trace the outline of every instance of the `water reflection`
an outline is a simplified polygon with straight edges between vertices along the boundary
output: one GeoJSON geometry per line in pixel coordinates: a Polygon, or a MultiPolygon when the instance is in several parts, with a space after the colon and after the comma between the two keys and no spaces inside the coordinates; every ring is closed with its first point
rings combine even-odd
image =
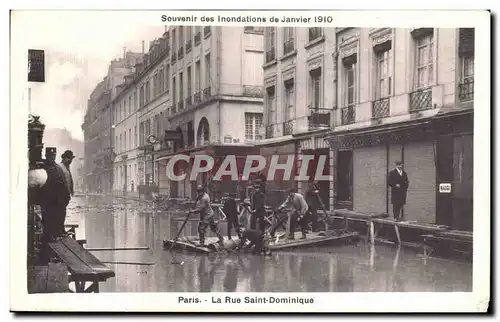
{"type": "MultiPolygon", "coordinates": [[[[68,209],[70,221],[79,223],[77,238],[86,238],[88,248],[150,247],[146,250],[94,251],[95,255],[103,261],[127,263],[131,264],[108,264],[116,272],[116,277],[109,280],[100,287],[102,292],[327,292],[411,292],[434,291],[472,291],[472,264],[430,258],[425,261],[413,249],[399,249],[382,245],[370,246],[363,244],[321,248],[285,253],[276,253],[266,258],[248,254],[240,255],[234,254],[205,256],[163,251],[162,242],[164,238],[172,238],[180,225],[179,221],[171,223],[170,217],[164,213],[154,213],[145,204],[120,200],[105,200],[98,198],[87,200],[89,206],[85,206],[85,200],[75,198],[68,209]]],[[[195,235],[197,221],[189,222],[183,235],[195,235]]]]}

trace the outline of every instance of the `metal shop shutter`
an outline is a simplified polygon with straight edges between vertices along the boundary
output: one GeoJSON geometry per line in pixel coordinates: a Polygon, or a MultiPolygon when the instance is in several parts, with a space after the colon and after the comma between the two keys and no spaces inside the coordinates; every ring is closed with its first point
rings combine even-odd
{"type": "Polygon", "coordinates": [[[353,210],[367,213],[378,212],[386,212],[386,187],[387,165],[386,155],[387,151],[385,146],[372,147],[353,150],[353,210]]]}
{"type": "Polygon", "coordinates": [[[406,145],[404,151],[404,168],[408,175],[410,183],[407,196],[407,201],[404,210],[406,220],[414,220],[418,222],[431,223],[435,223],[436,203],[435,189],[436,181],[436,170],[434,156],[434,150],[432,142],[417,142],[406,145]]]}

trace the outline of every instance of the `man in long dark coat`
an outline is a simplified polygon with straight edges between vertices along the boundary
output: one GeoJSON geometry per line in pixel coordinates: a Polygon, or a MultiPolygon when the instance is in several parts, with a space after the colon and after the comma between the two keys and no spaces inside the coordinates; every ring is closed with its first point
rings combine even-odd
{"type": "Polygon", "coordinates": [[[401,161],[396,161],[396,168],[389,173],[388,184],[391,188],[391,200],[393,207],[393,214],[396,221],[400,221],[404,219],[403,207],[406,202],[407,192],[409,185],[409,180],[407,174],[403,169],[403,165],[401,161]]]}
{"type": "MultiPolygon", "coordinates": [[[[56,148],[48,147],[45,154],[46,156],[44,167],[47,173],[47,180],[41,191],[42,197],[41,202],[43,233],[43,238],[45,242],[53,240],[54,238],[61,237],[64,233],[61,228],[61,220],[64,220],[66,213],[66,208],[71,198],[64,173],[62,169],[56,162],[56,148]]],[[[62,221],[62,225],[64,228],[64,221],[62,221]]]]}

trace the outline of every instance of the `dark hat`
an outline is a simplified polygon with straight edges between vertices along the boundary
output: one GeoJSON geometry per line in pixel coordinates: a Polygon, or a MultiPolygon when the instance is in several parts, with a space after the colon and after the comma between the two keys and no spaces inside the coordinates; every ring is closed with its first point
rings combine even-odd
{"type": "Polygon", "coordinates": [[[61,157],[64,158],[75,158],[75,156],[74,156],[72,151],[70,150],[66,150],[62,155],[61,157]]]}
{"type": "Polygon", "coordinates": [[[394,163],[397,165],[402,165],[402,161],[399,160],[394,163]]]}
{"type": "Polygon", "coordinates": [[[295,193],[298,191],[294,188],[290,188],[286,191],[290,194],[291,193],[295,193]]]}
{"type": "Polygon", "coordinates": [[[46,155],[56,155],[57,153],[57,149],[54,147],[46,147],[45,152],[46,155]]]}

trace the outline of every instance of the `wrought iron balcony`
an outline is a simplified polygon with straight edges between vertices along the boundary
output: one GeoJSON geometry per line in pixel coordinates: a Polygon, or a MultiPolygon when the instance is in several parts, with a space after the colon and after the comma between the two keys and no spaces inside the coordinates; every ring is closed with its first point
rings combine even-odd
{"type": "Polygon", "coordinates": [[[189,108],[192,104],[192,97],[190,93],[187,98],[185,100],[185,104],[186,108],[189,108]]]}
{"type": "Polygon", "coordinates": [[[263,86],[253,85],[244,85],[243,88],[243,95],[247,97],[249,97],[262,98],[264,95],[264,88],[263,86]]]}
{"type": "Polygon", "coordinates": [[[184,109],[184,103],[182,100],[178,102],[177,107],[178,107],[177,110],[180,111],[184,109]]]}
{"type": "Polygon", "coordinates": [[[173,52],[171,56],[171,65],[175,64],[177,60],[177,53],[173,52]]]}
{"type": "Polygon", "coordinates": [[[205,26],[204,29],[204,37],[208,37],[211,33],[211,26],[205,26]]]}
{"type": "Polygon", "coordinates": [[[274,47],[270,47],[269,50],[266,51],[266,63],[268,63],[274,60],[275,60],[276,56],[275,55],[275,47],[273,46],[274,47]]]}
{"type": "Polygon", "coordinates": [[[201,32],[197,32],[194,37],[194,45],[197,46],[201,43],[201,32]]]}
{"type": "Polygon", "coordinates": [[[474,100],[474,80],[468,80],[463,83],[459,84],[459,97],[460,101],[465,102],[474,100]]]}
{"type": "Polygon", "coordinates": [[[330,127],[331,119],[331,113],[327,112],[328,113],[324,113],[312,112],[308,119],[309,130],[313,130],[321,128],[330,127]]]}
{"type": "Polygon", "coordinates": [[[292,135],[293,133],[293,121],[290,120],[283,123],[283,135],[292,135]]]}
{"type": "Polygon", "coordinates": [[[294,39],[292,38],[283,43],[283,54],[285,55],[293,51],[294,49],[294,39]]]}
{"type": "Polygon", "coordinates": [[[429,89],[418,90],[414,92],[410,93],[410,112],[415,112],[430,109],[432,106],[432,91],[429,87],[429,89]]]}
{"type": "Polygon", "coordinates": [[[201,101],[201,91],[199,91],[195,93],[194,96],[194,104],[200,103],[201,101]]]}
{"type": "Polygon", "coordinates": [[[178,50],[178,54],[177,56],[179,57],[177,57],[179,60],[183,58],[184,54],[184,48],[182,47],[181,46],[178,50]]]}
{"type": "Polygon", "coordinates": [[[274,127],[273,125],[269,125],[265,127],[265,137],[266,139],[273,138],[274,136],[274,127]]]}
{"type": "Polygon", "coordinates": [[[211,95],[211,88],[210,86],[206,88],[203,91],[203,98],[206,99],[210,97],[211,95]]]}
{"type": "Polygon", "coordinates": [[[264,29],[265,28],[261,27],[245,26],[244,28],[244,32],[246,33],[250,33],[263,35],[264,33],[264,29]]]}
{"type": "Polygon", "coordinates": [[[372,118],[376,119],[381,118],[388,117],[390,113],[390,102],[389,98],[383,98],[372,102],[372,118]]]}
{"type": "Polygon", "coordinates": [[[322,35],[322,28],[320,27],[311,27],[313,28],[309,28],[309,42],[310,42],[321,37],[322,35]]]}
{"type": "Polygon", "coordinates": [[[342,108],[341,111],[341,124],[344,125],[351,124],[355,122],[355,106],[347,106],[349,107],[342,108]]]}
{"type": "Polygon", "coordinates": [[[192,41],[191,39],[187,41],[186,46],[186,53],[189,53],[192,49],[192,41]]]}

